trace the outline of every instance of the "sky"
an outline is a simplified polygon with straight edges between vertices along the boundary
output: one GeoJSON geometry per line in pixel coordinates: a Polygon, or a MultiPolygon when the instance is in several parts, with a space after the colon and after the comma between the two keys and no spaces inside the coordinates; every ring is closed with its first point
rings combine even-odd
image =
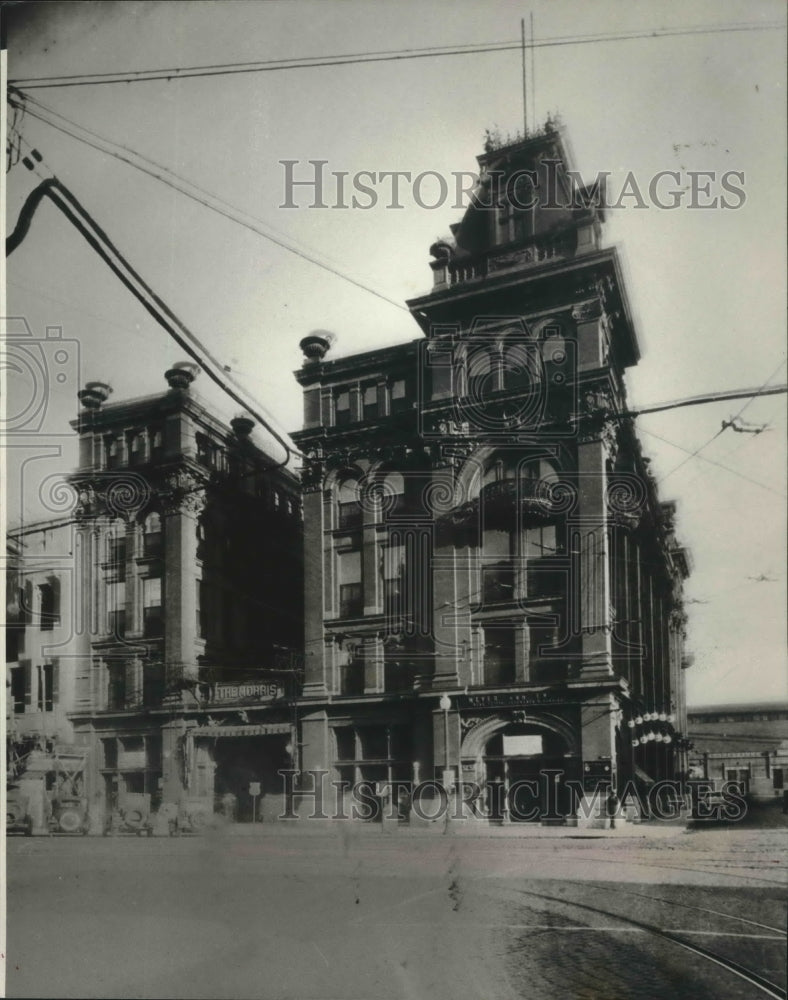
{"type": "MultiPolygon", "coordinates": [[[[634,207],[635,198],[609,213],[603,242],[619,247],[643,356],[626,377],[632,407],[708,392],[785,382],[785,5],[771,2],[551,3],[333,2],[99,3],[33,3],[9,11],[8,79],[28,78],[520,41],[520,20],[533,14],[536,41],[725,25],[762,29],[539,46],[527,77],[529,118],[561,114],[578,170],[589,180],[606,170],[617,193],[630,171],[644,190],[658,171],[706,171],[743,173],[744,204],[730,210],[679,208],[634,207]]],[[[463,215],[452,199],[429,209],[438,189],[424,184],[420,205],[407,185],[396,209],[383,186],[374,208],[310,208],[306,195],[286,209],[283,160],[296,160],[296,176],[308,176],[308,160],[326,160],[326,171],[435,171],[444,176],[475,169],[487,128],[513,134],[523,124],[521,54],[505,51],[183,79],[26,90],[29,96],[90,131],[168,168],[240,210],[258,227],[378,293],[363,289],[120,161],[26,115],[19,124],[25,153],[33,146],[44,157],[37,177],[16,163],[5,178],[7,227],[12,229],[25,198],[42,177],[54,174],[72,191],[154,290],[286,431],[301,426],[301,395],[292,373],[302,364],[298,341],[316,327],[336,333],[335,357],[420,336],[403,303],[430,288],[429,246],[463,215]]],[[[678,531],[692,553],[695,568],[687,586],[690,649],[696,659],[686,678],[689,704],[788,699],[785,653],[785,395],[645,415],[636,422],[664,498],[678,501],[678,531]],[[765,430],[756,435],[721,429],[721,422],[737,416],[765,430]]],[[[111,382],[116,400],[164,391],[164,370],[185,357],[54,207],[43,203],[24,241],[7,261],[5,316],[25,319],[36,342],[52,327],[61,329],[62,345],[45,344],[51,375],[55,350],[66,350],[64,382],[50,378],[35,434],[27,416],[6,439],[9,518],[31,520],[59,512],[50,484],[76,462],[75,439],[67,424],[76,414],[76,390],[91,378],[111,382]]],[[[39,392],[28,373],[9,372],[9,412],[20,415],[39,392]]],[[[226,418],[240,409],[202,376],[194,388],[226,418]]]]}

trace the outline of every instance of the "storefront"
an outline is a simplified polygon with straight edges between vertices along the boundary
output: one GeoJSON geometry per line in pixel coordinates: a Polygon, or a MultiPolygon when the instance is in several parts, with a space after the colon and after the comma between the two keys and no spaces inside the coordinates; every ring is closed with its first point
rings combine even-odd
{"type": "Polygon", "coordinates": [[[214,811],[221,813],[227,820],[238,822],[269,821],[277,819],[284,811],[285,782],[279,772],[292,767],[294,736],[292,726],[284,722],[235,725],[198,726],[189,730],[187,741],[193,745],[190,790],[194,797],[212,803],[214,811]]]}

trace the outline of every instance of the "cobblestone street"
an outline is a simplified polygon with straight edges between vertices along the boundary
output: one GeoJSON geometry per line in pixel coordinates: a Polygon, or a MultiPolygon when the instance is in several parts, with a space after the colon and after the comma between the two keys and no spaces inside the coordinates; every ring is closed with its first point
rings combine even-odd
{"type": "Polygon", "coordinates": [[[763,996],[765,991],[729,966],[749,970],[778,988],[785,985],[785,831],[712,830],[688,833],[678,829],[628,837],[524,835],[461,836],[357,826],[328,831],[259,826],[194,838],[17,838],[9,840],[8,997],[253,997],[268,1000],[367,1000],[397,998],[622,1000],[679,997],[714,1000],[763,996]]]}

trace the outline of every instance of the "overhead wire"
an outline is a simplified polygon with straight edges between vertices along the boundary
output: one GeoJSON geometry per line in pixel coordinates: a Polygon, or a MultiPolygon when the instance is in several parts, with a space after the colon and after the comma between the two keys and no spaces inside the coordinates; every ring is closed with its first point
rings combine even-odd
{"type": "MultiPolygon", "coordinates": [[[[660,484],[689,462],[693,458],[699,457],[700,453],[706,449],[717,438],[723,433],[726,428],[724,423],[717,432],[704,443],[694,450],[688,453],[688,457],[681,462],[667,473],[658,481],[660,484]]],[[[767,378],[761,386],[759,390],[753,393],[751,398],[744,404],[736,415],[733,420],[737,419],[747,408],[752,403],[754,396],[770,394],[765,391],[771,381],[786,361],[784,357],[771,374],[767,378]]],[[[779,391],[775,386],[776,391],[779,391]]],[[[681,449],[686,451],[688,449],[681,449]]],[[[734,471],[729,469],[728,471],[734,471]]]]}
{"type": "MultiPolygon", "coordinates": [[[[697,458],[704,462],[722,469],[732,474],[780,497],[785,497],[785,494],[774,488],[721,463],[698,454],[703,449],[697,449],[693,452],[686,448],[654,432],[640,426],[639,430],[647,435],[655,438],[670,446],[687,453],[688,457],[685,461],[689,461],[692,458],[697,458]]],[[[658,482],[664,481],[664,478],[658,482]]]]}
{"type": "Polygon", "coordinates": [[[304,457],[271,425],[272,418],[262,415],[255,404],[238,393],[249,393],[224,371],[224,367],[146,283],[115,246],[106,234],[73,194],[54,176],[43,180],[27,198],[14,231],[8,239],[12,249],[20,243],[29,228],[33,214],[44,197],[49,197],[142,305],[176,342],[227,395],[252,415],[285,450],[285,460],[268,466],[267,471],[285,466],[292,456],[304,457]]]}
{"type": "MultiPolygon", "coordinates": [[[[314,253],[300,249],[284,238],[274,235],[262,228],[266,224],[173,171],[126,147],[121,147],[112,140],[90,133],[97,141],[92,140],[55,121],[51,121],[36,109],[41,108],[55,119],[64,117],[36,101],[37,107],[27,107],[27,114],[57,130],[150,176],[194,201],[310,263],[369,293],[402,311],[409,312],[406,306],[373,287],[319,259],[314,253]],[[138,162],[130,157],[137,158],[145,162],[138,162]],[[117,149],[125,150],[128,156],[117,149]]],[[[88,132],[84,127],[74,123],[75,128],[88,132]]],[[[11,103],[15,107],[15,100],[12,96],[11,103]]],[[[21,93],[23,99],[27,96],[21,93]]]]}
{"type": "MultiPolygon", "coordinates": [[[[451,46],[432,46],[420,49],[389,50],[321,56],[219,64],[188,67],[175,67],[100,73],[66,74],[58,76],[21,78],[9,81],[15,86],[28,88],[52,88],[181,79],[266,72],[334,66],[456,56],[520,50],[523,46],[519,40],[476,44],[459,44],[451,46]]],[[[527,48],[534,49],[655,38],[665,38],[706,34],[773,30],[785,27],[784,22],[773,21],[760,23],[709,24],[680,28],[663,28],[594,34],[545,37],[536,42],[533,38],[527,48]]]]}

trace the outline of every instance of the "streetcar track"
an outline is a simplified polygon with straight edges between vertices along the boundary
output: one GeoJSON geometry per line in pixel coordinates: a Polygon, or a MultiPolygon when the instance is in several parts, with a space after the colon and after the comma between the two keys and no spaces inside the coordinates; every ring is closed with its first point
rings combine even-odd
{"type": "MultiPolygon", "coordinates": [[[[654,869],[677,870],[697,874],[717,876],[719,875],[747,880],[765,882],[769,884],[784,887],[785,880],[775,880],[747,874],[739,874],[719,868],[705,869],[700,869],[654,862],[655,861],[637,861],[627,858],[627,864],[634,866],[654,869]]],[[[620,859],[603,857],[596,855],[586,855],[582,858],[612,864],[621,865],[620,859]]]]}
{"type": "Polygon", "coordinates": [[[776,1000],[785,1000],[788,995],[785,989],[771,982],[755,972],[730,959],[724,958],[698,945],[682,940],[675,932],[656,927],[641,921],[587,904],[529,890],[517,889],[517,894],[530,896],[569,907],[575,907],[610,918],[613,918],[664,939],[723,968],[759,989],[776,1000]]]}
{"type": "MultiPolygon", "coordinates": [[[[706,907],[702,907],[674,900],[670,900],[642,893],[628,891],[603,884],[595,883],[596,888],[601,888],[606,891],[632,897],[636,897],[696,911],[724,917],[766,930],[771,931],[784,937],[787,935],[785,930],[761,923],[747,918],[706,907]]],[[[569,884],[584,887],[588,884],[574,880],[562,880],[569,884]]]]}

